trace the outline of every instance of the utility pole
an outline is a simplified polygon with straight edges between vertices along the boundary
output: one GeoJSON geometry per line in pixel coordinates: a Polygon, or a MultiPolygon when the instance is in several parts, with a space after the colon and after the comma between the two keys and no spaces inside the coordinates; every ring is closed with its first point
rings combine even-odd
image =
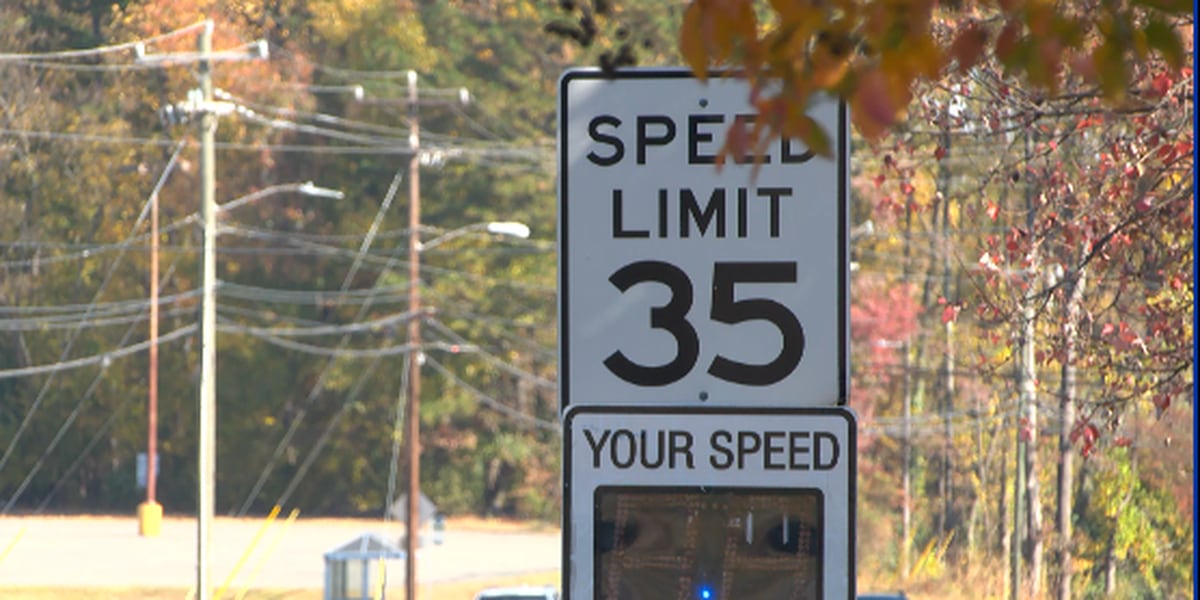
{"type": "Polygon", "coordinates": [[[416,600],[416,555],[419,537],[420,461],[419,419],[420,373],[423,356],[420,349],[421,337],[420,291],[420,197],[419,176],[420,154],[418,91],[416,71],[408,71],[408,113],[410,132],[409,140],[412,151],[409,167],[409,310],[412,316],[409,321],[408,332],[410,352],[408,383],[408,400],[406,412],[408,463],[408,479],[406,525],[406,575],[405,580],[406,600],[416,600]]]}
{"type": "Polygon", "coordinates": [[[161,532],[162,506],[156,500],[157,430],[158,352],[159,308],[158,304],[159,268],[159,236],[158,232],[159,210],[159,198],[156,190],[151,197],[151,236],[150,283],[149,368],[148,379],[146,500],[138,509],[139,534],[144,537],[157,537],[161,532]]]}
{"type": "Polygon", "coordinates": [[[201,375],[198,408],[198,441],[197,564],[196,599],[211,600],[212,594],[209,577],[210,569],[211,522],[214,514],[215,473],[216,375],[216,309],[215,305],[216,263],[215,245],[217,229],[215,195],[215,157],[214,146],[217,115],[209,108],[213,101],[212,64],[212,38],[214,25],[211,19],[205,22],[199,41],[199,76],[203,110],[200,119],[200,141],[201,207],[203,222],[201,375]]]}

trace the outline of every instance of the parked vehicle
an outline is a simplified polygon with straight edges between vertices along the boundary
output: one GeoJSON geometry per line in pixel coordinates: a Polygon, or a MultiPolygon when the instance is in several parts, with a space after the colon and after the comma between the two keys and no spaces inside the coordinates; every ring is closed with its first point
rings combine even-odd
{"type": "Polygon", "coordinates": [[[559,600],[559,595],[555,586],[528,586],[493,588],[485,589],[475,596],[475,600],[559,600]]]}

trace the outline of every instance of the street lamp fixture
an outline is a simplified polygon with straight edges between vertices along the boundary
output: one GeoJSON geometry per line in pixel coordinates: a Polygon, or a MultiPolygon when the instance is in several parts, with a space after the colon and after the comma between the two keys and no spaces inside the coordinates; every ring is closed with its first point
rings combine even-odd
{"type": "Polygon", "coordinates": [[[461,227],[444,233],[426,242],[416,241],[416,249],[420,252],[424,252],[451,240],[474,232],[483,231],[492,234],[501,235],[523,239],[527,239],[530,234],[530,228],[524,223],[512,221],[495,221],[491,222],[482,222],[461,227]]]}
{"type": "Polygon", "coordinates": [[[487,224],[486,228],[489,233],[506,235],[516,237],[522,239],[527,239],[530,234],[530,229],[526,224],[518,222],[493,222],[487,224]]]}

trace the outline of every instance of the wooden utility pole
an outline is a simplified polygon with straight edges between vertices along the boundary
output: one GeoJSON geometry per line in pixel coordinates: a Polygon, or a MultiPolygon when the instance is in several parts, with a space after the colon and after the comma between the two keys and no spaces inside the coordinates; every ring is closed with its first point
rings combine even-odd
{"type": "Polygon", "coordinates": [[[415,600],[417,596],[416,555],[419,544],[420,514],[420,429],[419,422],[420,370],[423,359],[421,351],[420,278],[420,257],[421,247],[419,233],[421,224],[419,174],[420,159],[419,116],[417,78],[415,71],[408,71],[408,110],[411,154],[409,166],[409,311],[413,315],[408,324],[410,352],[408,383],[408,400],[406,409],[408,477],[406,528],[406,572],[405,587],[407,600],[415,600]]]}
{"type": "Polygon", "coordinates": [[[197,600],[208,600],[212,597],[210,570],[211,525],[214,514],[216,441],[216,305],[216,253],[215,154],[214,147],[217,116],[210,108],[213,102],[212,63],[211,59],[213,25],[211,20],[205,23],[199,42],[201,60],[199,64],[200,89],[203,103],[200,121],[200,142],[201,208],[203,219],[203,233],[201,343],[201,376],[199,398],[197,540],[197,600]]]}
{"type": "Polygon", "coordinates": [[[147,450],[146,455],[146,498],[137,510],[139,535],[146,537],[158,537],[161,531],[162,507],[156,502],[157,428],[158,354],[159,315],[159,235],[158,229],[159,213],[159,200],[158,191],[154,190],[151,197],[151,243],[150,266],[150,311],[148,362],[147,450]]]}

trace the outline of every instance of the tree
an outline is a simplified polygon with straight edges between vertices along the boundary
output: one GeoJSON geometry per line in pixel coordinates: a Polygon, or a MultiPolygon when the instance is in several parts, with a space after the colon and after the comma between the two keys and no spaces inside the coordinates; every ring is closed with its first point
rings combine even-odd
{"type": "MultiPolygon", "coordinates": [[[[811,96],[828,93],[847,100],[858,132],[874,140],[906,115],[916,82],[937,80],[948,69],[965,72],[992,53],[1010,75],[1020,76],[1049,97],[1057,96],[1063,77],[1076,74],[1112,102],[1125,100],[1134,67],[1158,56],[1177,71],[1186,61],[1180,26],[1190,23],[1192,6],[1182,0],[1158,0],[1128,3],[1099,0],[1061,4],[1032,0],[937,2],[933,0],[840,0],[829,2],[774,0],[766,4],[747,0],[690,0],[682,20],[679,42],[681,53],[692,70],[702,78],[714,68],[733,68],[754,84],[752,96],[761,117],[750,143],[762,143],[779,134],[802,138],[814,149],[828,150],[828,138],[804,113],[811,96]]],[[[563,1],[563,8],[579,16],[576,22],[549,28],[551,32],[575,39],[585,46],[607,42],[607,31],[628,31],[620,1],[595,0],[588,2],[563,1]]],[[[635,43],[625,41],[603,66],[618,67],[638,62],[635,43]]]]}

